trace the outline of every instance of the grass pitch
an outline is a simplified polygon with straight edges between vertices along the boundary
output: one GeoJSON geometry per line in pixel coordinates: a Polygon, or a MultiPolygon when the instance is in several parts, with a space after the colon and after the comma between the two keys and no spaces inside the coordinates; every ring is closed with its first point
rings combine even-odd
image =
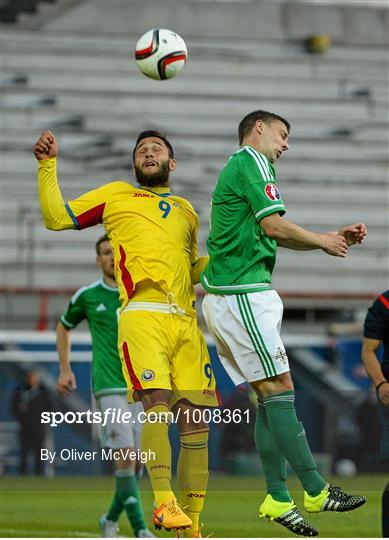
{"type": "MultiPolygon", "coordinates": [[[[1,478],[0,533],[1,537],[99,537],[98,518],[108,509],[111,499],[115,480],[110,477],[89,478],[85,477],[58,477],[53,479],[39,478],[9,478],[1,478]]],[[[264,496],[264,483],[262,478],[244,477],[220,477],[211,475],[207,497],[202,517],[204,524],[204,536],[213,532],[213,537],[248,538],[279,537],[295,537],[279,525],[258,519],[258,507],[264,496]]],[[[383,475],[366,476],[361,475],[350,479],[329,479],[335,485],[340,485],[347,491],[366,495],[369,501],[361,508],[353,512],[341,514],[329,513],[305,515],[310,522],[319,529],[320,537],[380,537],[380,504],[382,492],[387,480],[383,475]]],[[[147,520],[149,523],[153,499],[148,479],[142,479],[141,483],[143,503],[147,520]]],[[[296,479],[291,477],[289,485],[297,506],[302,509],[302,492],[296,479]]],[[[124,513],[119,522],[121,536],[132,537],[133,533],[124,513]]],[[[158,533],[157,536],[164,538],[175,536],[171,533],[158,533]]]]}

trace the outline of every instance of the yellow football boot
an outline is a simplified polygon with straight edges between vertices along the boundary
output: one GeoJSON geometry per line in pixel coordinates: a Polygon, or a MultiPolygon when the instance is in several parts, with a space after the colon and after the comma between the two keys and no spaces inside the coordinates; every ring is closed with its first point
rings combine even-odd
{"type": "Polygon", "coordinates": [[[163,503],[157,508],[154,509],[152,520],[156,528],[159,529],[163,528],[168,531],[172,529],[177,530],[181,529],[183,530],[192,527],[192,521],[183,511],[175,499],[172,499],[163,503]]]}

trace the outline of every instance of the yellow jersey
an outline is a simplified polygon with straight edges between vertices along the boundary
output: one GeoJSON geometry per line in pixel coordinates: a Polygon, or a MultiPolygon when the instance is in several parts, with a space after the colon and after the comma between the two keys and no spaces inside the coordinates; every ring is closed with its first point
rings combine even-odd
{"type": "Polygon", "coordinates": [[[56,178],[55,159],[41,161],[38,173],[41,204],[46,226],[57,229],[73,227],[69,222],[69,215],[75,228],[80,230],[100,223],[104,226],[114,252],[115,274],[119,289],[122,311],[131,301],[175,303],[191,315],[195,315],[194,305],[195,297],[194,283],[198,282],[198,274],[207,261],[207,256],[199,259],[197,246],[198,226],[198,217],[191,204],[183,198],[171,195],[168,188],[151,188],[135,187],[124,181],[116,181],[89,192],[65,204],[67,215],[63,211],[63,201],[54,206],[54,199],[61,197],[56,178]]]}

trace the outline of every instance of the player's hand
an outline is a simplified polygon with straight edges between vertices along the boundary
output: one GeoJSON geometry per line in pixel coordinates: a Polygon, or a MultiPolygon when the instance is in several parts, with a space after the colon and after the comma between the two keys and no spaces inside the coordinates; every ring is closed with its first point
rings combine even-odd
{"type": "Polygon", "coordinates": [[[33,151],[35,156],[37,160],[43,160],[51,158],[56,157],[58,150],[58,145],[56,140],[53,134],[49,131],[44,131],[34,145],[33,151]]]}
{"type": "Polygon", "coordinates": [[[323,243],[322,250],[326,253],[332,256],[340,257],[344,258],[347,254],[348,246],[346,239],[341,235],[336,232],[331,232],[323,235],[323,243]]]}
{"type": "Polygon", "coordinates": [[[388,383],[380,386],[377,393],[378,395],[378,397],[382,404],[388,407],[389,407],[389,383],[388,383]]]}
{"type": "Polygon", "coordinates": [[[74,374],[70,369],[65,371],[61,371],[57,383],[57,392],[64,397],[68,397],[73,391],[77,389],[76,378],[74,374]]]}
{"type": "Polygon", "coordinates": [[[361,244],[366,236],[367,234],[367,229],[364,223],[357,223],[352,225],[346,226],[339,229],[338,234],[342,236],[346,239],[347,245],[350,246],[357,244],[361,244]]]}

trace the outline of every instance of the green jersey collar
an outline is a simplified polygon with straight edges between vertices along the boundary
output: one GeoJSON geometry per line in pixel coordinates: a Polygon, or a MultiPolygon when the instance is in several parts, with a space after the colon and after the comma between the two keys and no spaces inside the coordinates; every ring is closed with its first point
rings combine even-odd
{"type": "Polygon", "coordinates": [[[112,287],[108,285],[105,283],[103,277],[100,281],[101,286],[106,289],[110,291],[118,292],[118,287],[112,287]]]}

